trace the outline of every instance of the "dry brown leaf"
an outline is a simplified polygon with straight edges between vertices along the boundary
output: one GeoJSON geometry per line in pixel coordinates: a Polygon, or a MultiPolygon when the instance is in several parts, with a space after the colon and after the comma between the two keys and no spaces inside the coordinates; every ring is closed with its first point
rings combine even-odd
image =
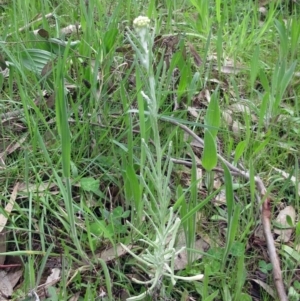
{"type": "Polygon", "coordinates": [[[212,54],[208,56],[207,57],[207,61],[215,61],[215,63],[218,59],[217,55],[213,54],[212,54]]]}
{"type": "Polygon", "coordinates": [[[59,281],[61,277],[60,278],[60,274],[61,270],[58,268],[53,268],[52,270],[51,268],[51,273],[47,278],[46,282],[45,283],[45,287],[51,286],[59,281]]]}
{"type": "Polygon", "coordinates": [[[0,271],[0,301],[12,299],[10,297],[12,296],[13,290],[13,289],[18,282],[23,272],[22,270],[13,270],[9,272],[6,272],[5,270],[1,270],[3,271],[0,271]]]}
{"type": "Polygon", "coordinates": [[[202,173],[202,169],[198,168],[196,170],[197,181],[198,181],[197,187],[200,191],[202,188],[202,180],[203,176],[202,173]]]}
{"type": "Polygon", "coordinates": [[[221,177],[220,174],[216,173],[215,173],[214,177],[214,181],[213,186],[215,190],[216,188],[216,190],[220,188],[222,185],[221,177]]]}
{"type": "Polygon", "coordinates": [[[178,177],[180,180],[180,184],[184,187],[189,187],[191,184],[191,172],[189,168],[185,166],[181,166],[181,170],[176,171],[176,173],[178,177]]]}
{"type": "MultiPolygon", "coordinates": [[[[106,262],[109,262],[113,260],[126,254],[127,252],[119,243],[116,248],[112,247],[100,253],[96,254],[96,256],[101,258],[102,259],[106,262]]],[[[128,245],[127,247],[130,251],[131,250],[133,246],[132,245],[128,245]]]]}
{"type": "Polygon", "coordinates": [[[211,98],[210,91],[207,89],[205,89],[205,98],[206,98],[208,103],[210,103],[211,98]]]}
{"type": "Polygon", "coordinates": [[[101,298],[101,299],[106,297],[107,295],[107,294],[101,287],[100,289],[100,293],[99,291],[98,297],[101,298]]]}
{"type": "Polygon", "coordinates": [[[221,190],[220,193],[217,194],[217,195],[212,201],[215,206],[220,206],[226,204],[226,197],[225,190],[221,190]]]}
{"type": "Polygon", "coordinates": [[[55,268],[51,269],[51,274],[49,275],[44,283],[38,286],[36,293],[42,300],[45,296],[46,298],[47,292],[49,287],[53,287],[56,283],[60,281],[61,277],[60,276],[61,270],[58,268],[55,268]]]}
{"type": "MultiPolygon", "coordinates": [[[[1,233],[0,231],[0,253],[5,253],[6,251],[6,232],[1,233]]],[[[5,255],[0,255],[0,265],[3,265],[5,261],[6,257],[5,255]]]]}
{"type": "MultiPolygon", "coordinates": [[[[291,220],[294,225],[295,221],[296,214],[295,210],[292,206],[288,206],[279,212],[279,213],[275,221],[276,221],[275,227],[276,227],[276,224],[280,225],[283,227],[289,227],[289,225],[287,222],[287,216],[290,216],[291,220]]],[[[274,233],[279,235],[279,237],[275,240],[283,242],[287,242],[289,241],[293,231],[293,229],[288,228],[290,229],[274,229],[274,233]]]]}
{"type": "Polygon", "coordinates": [[[37,29],[39,30],[35,30],[34,33],[36,36],[39,36],[45,39],[49,39],[50,36],[48,31],[44,29],[37,29]]]}
{"type": "Polygon", "coordinates": [[[223,66],[221,68],[221,72],[222,72],[226,74],[236,74],[240,72],[241,71],[246,70],[245,66],[241,65],[243,64],[238,63],[231,59],[226,59],[224,62],[223,66]]]}
{"type": "Polygon", "coordinates": [[[241,103],[235,103],[230,106],[228,111],[230,111],[232,113],[245,113],[252,117],[250,119],[254,122],[257,122],[258,118],[253,114],[251,114],[251,110],[250,110],[249,106],[246,105],[241,103]]]}
{"type": "Polygon", "coordinates": [[[232,131],[235,137],[238,137],[240,134],[240,130],[244,128],[243,127],[242,124],[238,121],[234,120],[236,121],[233,121],[232,127],[232,131]]]}
{"type": "Polygon", "coordinates": [[[254,236],[259,240],[261,241],[265,241],[265,237],[262,225],[261,225],[257,226],[257,227],[254,232],[254,236]]]}
{"type": "MultiPolygon", "coordinates": [[[[204,230],[200,230],[202,229],[201,228],[197,229],[197,233],[201,238],[201,239],[205,241],[208,246],[208,248],[211,247],[220,246],[223,244],[221,243],[217,243],[217,241],[212,237],[204,230]]],[[[202,221],[203,223],[203,218],[202,221]]]]}
{"type": "MultiPolygon", "coordinates": [[[[231,66],[229,65],[225,65],[221,67],[220,72],[224,74],[237,74],[244,69],[240,67],[231,66]]],[[[217,70],[218,68],[216,67],[213,69],[217,70]]]]}
{"type": "MultiPolygon", "coordinates": [[[[175,259],[174,266],[175,270],[181,270],[185,268],[188,262],[187,254],[187,250],[183,250],[175,259]]],[[[200,238],[201,239],[196,240],[195,245],[195,250],[204,252],[207,251],[207,250],[209,246],[205,241],[200,238]]],[[[179,249],[184,246],[186,246],[185,236],[183,232],[181,232],[178,236],[178,241],[176,246],[178,250],[179,249]]],[[[195,253],[194,256],[194,260],[196,260],[200,259],[203,255],[199,253],[195,253]]]]}
{"type": "MultiPolygon", "coordinates": [[[[246,68],[242,65],[238,63],[234,62],[234,60],[230,59],[226,58],[228,59],[225,59],[222,66],[221,67],[220,72],[224,74],[237,74],[241,71],[245,70],[246,68]]],[[[214,70],[218,70],[218,67],[216,63],[218,60],[217,55],[211,55],[206,59],[209,61],[216,62],[214,63],[213,64],[213,68],[214,70]]]]}
{"type": "MultiPolygon", "coordinates": [[[[6,250],[6,244],[5,240],[6,236],[4,232],[3,234],[3,231],[5,227],[9,216],[13,208],[17,195],[19,184],[18,182],[14,187],[9,201],[4,210],[7,214],[6,215],[0,214],[0,228],[1,242],[0,244],[1,248],[1,252],[5,252],[6,250]]],[[[0,255],[0,263],[3,264],[5,260],[5,255],[0,255]]]]}
{"type": "Polygon", "coordinates": [[[197,118],[199,117],[199,113],[200,113],[199,109],[197,109],[193,107],[188,106],[186,107],[189,114],[194,117],[197,118]]]}
{"type": "Polygon", "coordinates": [[[0,72],[4,78],[8,78],[10,74],[10,70],[11,69],[7,68],[3,70],[1,68],[0,72]]]}
{"type": "Polygon", "coordinates": [[[49,77],[52,73],[55,65],[54,66],[55,62],[51,60],[47,62],[44,66],[41,72],[41,76],[43,77],[47,77],[45,76],[49,77]]]}
{"type": "Polygon", "coordinates": [[[239,112],[244,113],[251,114],[251,112],[248,106],[245,105],[240,103],[235,103],[233,104],[229,106],[231,107],[229,107],[232,112],[239,112]]]}
{"type": "Polygon", "coordinates": [[[81,25],[77,25],[71,24],[61,29],[60,32],[63,35],[69,35],[75,32],[75,33],[79,31],[81,29],[81,25]]]}
{"type": "Polygon", "coordinates": [[[46,106],[48,107],[46,108],[53,109],[55,106],[56,99],[55,96],[55,92],[52,93],[52,94],[47,97],[44,98],[46,106]]]}
{"type": "Polygon", "coordinates": [[[44,29],[39,29],[38,31],[38,35],[42,37],[42,38],[49,39],[50,36],[48,31],[44,29]]]}
{"type": "Polygon", "coordinates": [[[193,58],[195,63],[198,67],[201,66],[202,62],[201,58],[198,53],[195,49],[193,45],[189,42],[187,42],[187,44],[189,48],[191,55],[193,58]]]}
{"type": "Polygon", "coordinates": [[[80,297],[80,292],[76,292],[78,293],[74,293],[76,294],[72,296],[69,300],[70,301],[77,301],[80,297]]]}
{"type": "Polygon", "coordinates": [[[271,297],[275,298],[276,295],[273,289],[268,285],[262,281],[257,279],[250,279],[255,282],[265,290],[271,297]]]}
{"type": "MultiPolygon", "coordinates": [[[[5,166],[5,160],[6,156],[12,153],[20,147],[21,147],[22,143],[26,140],[27,135],[26,135],[21,138],[20,138],[18,142],[14,143],[11,143],[4,151],[0,153],[0,164],[4,166],[5,166]]],[[[4,168],[0,166],[0,169],[4,168]]]]}
{"type": "Polygon", "coordinates": [[[13,292],[13,288],[7,276],[7,275],[6,271],[2,270],[1,272],[0,270],[0,300],[9,300],[7,299],[11,296],[13,292]]]}
{"type": "MultiPolygon", "coordinates": [[[[193,138],[193,139],[190,143],[190,145],[197,148],[201,148],[201,149],[203,148],[203,144],[202,144],[197,140],[193,138]]],[[[183,136],[187,139],[184,141],[187,141],[191,138],[187,135],[185,135],[183,136]]],[[[201,165],[201,160],[200,163],[201,165]]]]}
{"type": "Polygon", "coordinates": [[[220,86],[224,85],[224,82],[223,82],[216,78],[210,78],[208,81],[211,83],[213,83],[220,86]]]}
{"type": "Polygon", "coordinates": [[[49,182],[43,182],[39,184],[31,184],[31,183],[27,185],[26,183],[20,183],[18,191],[21,192],[41,192],[48,191],[53,188],[57,187],[57,185],[53,183],[50,184],[49,182]]]}
{"type": "Polygon", "coordinates": [[[259,6],[265,6],[272,2],[274,0],[259,0],[258,2],[259,6]]]}
{"type": "Polygon", "coordinates": [[[232,113],[232,111],[227,109],[228,110],[222,111],[222,116],[227,125],[231,126],[233,122],[232,113]]]}
{"type": "Polygon", "coordinates": [[[195,95],[192,100],[193,106],[194,107],[199,108],[203,107],[203,103],[205,106],[207,103],[206,93],[207,89],[203,89],[199,91],[198,94],[195,95]]]}
{"type": "Polygon", "coordinates": [[[21,269],[14,269],[10,270],[7,274],[7,278],[8,278],[10,282],[12,287],[14,288],[16,286],[20,279],[23,274],[23,270],[21,269]]]}
{"type": "Polygon", "coordinates": [[[262,6],[258,8],[259,13],[263,14],[261,15],[266,15],[268,11],[267,10],[265,7],[262,6]]]}

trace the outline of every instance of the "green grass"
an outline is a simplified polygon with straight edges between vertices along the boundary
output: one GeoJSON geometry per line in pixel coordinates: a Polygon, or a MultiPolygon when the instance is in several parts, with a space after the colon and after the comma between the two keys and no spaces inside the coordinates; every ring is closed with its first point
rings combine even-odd
{"type": "MultiPolygon", "coordinates": [[[[132,300],[150,290],[141,300],[251,300],[251,295],[256,295],[257,300],[276,300],[255,280],[268,284],[276,296],[264,238],[259,236],[260,215],[254,182],[254,175],[260,176],[272,198],[272,222],[283,207],[292,206],[299,212],[299,194],[291,176],[299,182],[300,115],[299,106],[300,4],[296,1],[270,1],[264,13],[259,12],[259,1],[198,1],[194,0],[134,1],[54,1],[14,0],[0,3],[1,23],[0,68],[9,67],[9,74],[0,73],[0,185],[1,189],[0,216],[5,216],[6,247],[1,249],[4,264],[21,264],[22,276],[13,289],[12,300],[36,300],[27,294],[33,292],[45,299],[45,292],[49,290],[48,300],[68,300],[76,294],[79,300],[132,300]],[[143,65],[144,51],[132,22],[140,15],[151,18],[148,45],[150,66],[143,65]],[[218,158],[217,154],[250,172],[249,181],[231,174],[218,158]],[[42,288],[55,265],[59,267],[62,277],[49,288],[42,288]],[[205,141],[204,151],[194,145],[195,141],[177,124],[186,126],[205,141]],[[174,271],[173,264],[178,264],[177,252],[183,245],[187,250],[184,268],[174,271]],[[18,182],[18,193],[11,212],[4,211],[18,182]],[[71,34],[62,34],[61,30],[71,24],[77,25],[71,34]],[[215,201],[220,189],[225,193],[220,205],[215,201]],[[199,237],[208,248],[198,248],[199,237]],[[177,164],[175,159],[187,161],[190,165],[177,164]],[[201,274],[205,277],[201,281],[190,278],[201,274]],[[274,168],[284,171],[287,175],[284,179],[274,168]],[[221,178],[220,187],[216,185],[215,177],[221,178]],[[224,174],[215,170],[215,166],[224,169],[224,174]],[[169,270],[161,268],[163,263],[169,264],[169,270]],[[204,168],[198,166],[201,159],[204,168]]],[[[284,282],[290,300],[298,300],[300,292],[297,270],[299,258],[296,248],[299,243],[299,221],[292,225],[294,233],[289,242],[275,244],[281,260],[284,282]]]]}

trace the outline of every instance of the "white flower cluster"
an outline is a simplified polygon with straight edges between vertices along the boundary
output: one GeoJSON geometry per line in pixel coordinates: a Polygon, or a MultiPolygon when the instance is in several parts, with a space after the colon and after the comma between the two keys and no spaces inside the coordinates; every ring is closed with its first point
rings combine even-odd
{"type": "Polygon", "coordinates": [[[135,18],[133,22],[136,32],[140,41],[140,45],[143,51],[141,51],[137,50],[137,54],[142,64],[146,69],[148,72],[150,67],[149,63],[150,59],[149,54],[149,49],[151,49],[151,45],[149,45],[151,37],[149,37],[149,28],[150,20],[148,17],[142,16],[138,16],[140,17],[135,18]]]}
{"type": "Polygon", "coordinates": [[[133,22],[133,25],[136,27],[147,27],[150,23],[150,19],[148,17],[142,16],[138,16],[140,17],[135,18],[133,22]]]}

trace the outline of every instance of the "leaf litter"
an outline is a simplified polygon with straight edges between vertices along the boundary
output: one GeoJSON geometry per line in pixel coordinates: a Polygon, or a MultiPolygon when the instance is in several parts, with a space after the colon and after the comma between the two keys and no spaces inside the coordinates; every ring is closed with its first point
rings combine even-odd
{"type": "Polygon", "coordinates": [[[296,212],[293,206],[287,206],[282,210],[280,211],[275,220],[274,227],[275,225],[274,233],[278,235],[277,239],[275,240],[285,243],[289,242],[291,238],[293,232],[293,228],[295,224],[296,212]]]}
{"type": "MultiPolygon", "coordinates": [[[[13,293],[13,289],[18,282],[20,278],[23,274],[23,269],[13,268],[8,264],[6,267],[5,263],[6,257],[5,255],[0,255],[0,300],[9,300],[13,293]]],[[[13,209],[17,196],[18,189],[19,187],[19,183],[16,183],[14,187],[8,203],[6,205],[4,209],[5,215],[1,213],[0,216],[0,230],[1,244],[0,242],[1,253],[6,253],[6,240],[7,234],[5,230],[9,217],[13,209]]]]}

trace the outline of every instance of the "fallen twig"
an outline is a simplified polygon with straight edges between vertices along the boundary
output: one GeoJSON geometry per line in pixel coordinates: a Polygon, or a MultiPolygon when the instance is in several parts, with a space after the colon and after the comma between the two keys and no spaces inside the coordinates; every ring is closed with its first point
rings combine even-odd
{"type": "MultiPolygon", "coordinates": [[[[193,165],[193,163],[189,161],[176,159],[174,158],[170,158],[171,161],[176,164],[184,165],[190,167],[194,166],[193,165]]],[[[212,171],[217,172],[223,173],[224,172],[222,168],[221,168],[215,167],[217,168],[213,168],[212,171]]],[[[231,174],[234,176],[239,176],[240,174],[236,172],[232,171],[231,174]]],[[[196,163],[196,166],[203,169],[203,168],[202,164],[196,163]]]]}
{"type": "MultiPolygon", "coordinates": [[[[271,228],[271,206],[270,204],[271,200],[267,196],[267,191],[260,177],[256,175],[254,178],[257,189],[259,192],[260,196],[258,201],[260,206],[261,215],[261,219],[270,259],[273,267],[273,274],[274,282],[278,296],[280,301],[288,301],[282,278],[282,274],[280,266],[280,262],[276,252],[275,244],[272,233],[271,228]]],[[[191,129],[184,125],[171,118],[163,117],[159,118],[164,121],[169,122],[179,127],[192,137],[198,142],[200,147],[204,148],[204,141],[191,130],[191,129]]],[[[248,180],[251,178],[249,172],[240,169],[233,165],[224,158],[218,153],[218,158],[230,169],[231,173],[235,175],[239,175],[248,180]]]]}
{"type": "MultiPolygon", "coordinates": [[[[44,18],[48,19],[53,17],[54,15],[54,13],[50,13],[43,16],[39,17],[35,19],[31,22],[24,26],[18,29],[18,32],[21,32],[27,29],[32,25],[37,22],[41,21],[44,18]]],[[[11,37],[15,32],[8,34],[7,37],[11,37]]]]}

